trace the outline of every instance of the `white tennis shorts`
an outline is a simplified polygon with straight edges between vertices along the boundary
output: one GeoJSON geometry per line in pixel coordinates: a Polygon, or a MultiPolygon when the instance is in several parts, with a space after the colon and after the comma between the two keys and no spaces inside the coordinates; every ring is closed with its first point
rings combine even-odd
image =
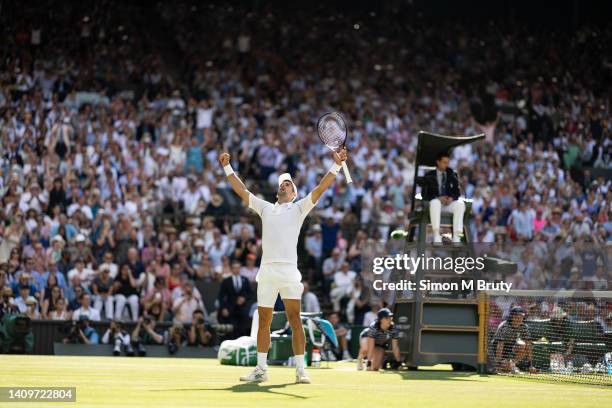
{"type": "Polygon", "coordinates": [[[301,299],[303,293],[304,287],[301,281],[301,275],[296,266],[291,264],[276,263],[261,265],[257,278],[258,285],[257,288],[257,306],[274,308],[275,303],[279,292],[282,299],[301,299]]]}
{"type": "Polygon", "coordinates": [[[278,295],[280,292],[281,299],[295,299],[300,300],[302,296],[304,288],[303,284],[301,282],[297,284],[292,284],[289,286],[278,286],[270,283],[258,284],[257,291],[257,302],[259,307],[266,307],[273,308],[275,304],[278,295]]]}

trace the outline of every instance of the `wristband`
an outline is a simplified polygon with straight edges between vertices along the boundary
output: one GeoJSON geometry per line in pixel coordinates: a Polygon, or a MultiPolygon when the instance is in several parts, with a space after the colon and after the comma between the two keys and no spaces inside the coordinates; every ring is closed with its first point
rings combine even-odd
{"type": "Polygon", "coordinates": [[[331,167],[329,171],[331,173],[335,175],[337,175],[340,169],[341,169],[341,165],[340,165],[335,162],[334,162],[331,167]]]}
{"type": "Polygon", "coordinates": [[[227,177],[228,177],[233,174],[234,174],[234,171],[230,164],[226,165],[223,168],[227,177]]]}

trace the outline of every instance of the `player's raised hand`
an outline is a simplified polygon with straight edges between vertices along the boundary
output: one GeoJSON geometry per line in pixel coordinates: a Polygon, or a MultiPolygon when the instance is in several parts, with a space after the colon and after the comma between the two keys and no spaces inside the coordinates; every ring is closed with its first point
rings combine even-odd
{"type": "Polygon", "coordinates": [[[347,160],[347,150],[344,148],[338,152],[333,151],[333,153],[334,161],[339,165],[343,162],[347,160]]]}
{"type": "Polygon", "coordinates": [[[230,162],[230,156],[228,153],[224,152],[225,153],[221,153],[219,157],[219,161],[223,167],[229,164],[230,162]]]}

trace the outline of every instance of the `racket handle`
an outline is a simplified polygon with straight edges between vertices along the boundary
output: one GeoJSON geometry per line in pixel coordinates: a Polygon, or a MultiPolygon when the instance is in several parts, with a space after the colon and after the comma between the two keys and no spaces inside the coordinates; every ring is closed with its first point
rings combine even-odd
{"type": "Polygon", "coordinates": [[[351,177],[349,172],[348,167],[346,164],[346,161],[343,161],[342,164],[343,171],[345,175],[347,183],[352,183],[353,181],[351,177]]]}

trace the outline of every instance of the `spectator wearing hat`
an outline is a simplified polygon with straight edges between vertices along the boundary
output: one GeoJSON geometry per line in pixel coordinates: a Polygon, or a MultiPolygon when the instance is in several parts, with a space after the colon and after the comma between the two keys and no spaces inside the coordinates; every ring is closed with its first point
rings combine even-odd
{"type": "Polygon", "coordinates": [[[9,287],[3,287],[0,296],[0,320],[7,314],[19,313],[19,309],[15,304],[15,300],[13,296],[13,290],[9,287]]]}
{"type": "Polygon", "coordinates": [[[30,302],[30,306],[33,299],[36,303],[36,298],[30,295],[30,285],[22,284],[18,286],[18,295],[15,299],[14,303],[18,309],[20,313],[26,313],[28,310],[28,302],[30,302]]]}
{"type": "Polygon", "coordinates": [[[71,261],[76,263],[77,259],[82,259],[85,263],[89,263],[94,260],[91,249],[88,244],[88,240],[84,234],[78,233],[74,240],[74,245],[69,248],[71,255],[71,261]]]}
{"type": "Polygon", "coordinates": [[[52,238],[50,247],[46,251],[46,258],[48,262],[51,258],[54,262],[59,262],[62,256],[62,252],[65,246],[65,241],[61,235],[56,235],[52,238]]]}
{"type": "Polygon", "coordinates": [[[16,280],[12,286],[13,293],[20,293],[22,287],[26,286],[29,290],[28,296],[32,296],[35,297],[40,296],[37,286],[35,285],[31,276],[27,273],[22,273],[18,275],[20,276],[16,276],[16,280]]]}
{"type": "Polygon", "coordinates": [[[25,313],[30,319],[39,319],[41,318],[40,311],[38,306],[38,302],[35,298],[31,297],[28,297],[28,298],[25,303],[26,303],[26,308],[27,306],[25,313]]]}
{"type": "Polygon", "coordinates": [[[190,263],[197,268],[202,262],[204,255],[206,254],[205,249],[205,243],[203,239],[197,238],[193,244],[193,249],[191,253],[190,259],[190,263]]]}

